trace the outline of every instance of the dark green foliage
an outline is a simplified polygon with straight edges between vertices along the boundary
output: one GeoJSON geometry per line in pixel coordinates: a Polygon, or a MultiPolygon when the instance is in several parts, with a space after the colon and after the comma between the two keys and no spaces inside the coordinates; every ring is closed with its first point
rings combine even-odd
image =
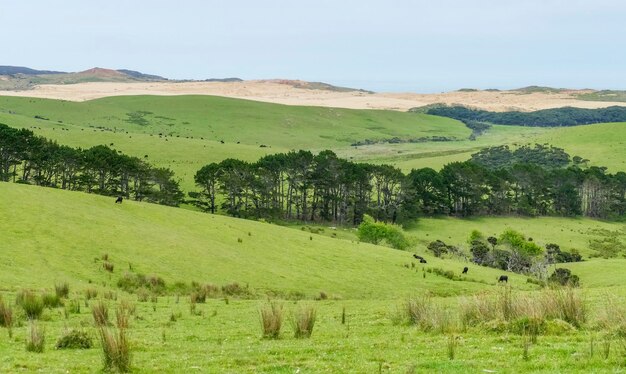
{"type": "Polygon", "coordinates": [[[70,330],[64,334],[61,338],[59,338],[55,345],[56,349],[88,349],[92,347],[93,343],[91,338],[86,332],[77,330],[70,330]]]}
{"type": "Polygon", "coordinates": [[[479,240],[473,240],[471,244],[470,250],[473,256],[473,262],[477,264],[487,264],[489,261],[489,248],[483,241],[479,240]]]}
{"type": "Polygon", "coordinates": [[[548,282],[559,284],[565,286],[578,287],[580,284],[578,276],[571,273],[570,269],[561,268],[557,268],[550,276],[548,279],[548,282]]]}
{"type": "MultiPolygon", "coordinates": [[[[222,201],[221,209],[232,216],[254,218],[273,218],[314,222],[336,222],[340,224],[360,225],[366,213],[377,222],[399,223],[424,215],[444,214],[461,216],[518,214],[528,216],[540,215],[610,217],[626,214],[626,173],[607,174],[606,169],[593,167],[584,170],[574,166],[564,169],[569,163],[569,155],[555,147],[538,145],[522,147],[512,152],[507,147],[491,148],[474,156],[478,161],[456,162],[445,165],[440,172],[427,168],[413,170],[407,175],[389,165],[359,164],[340,159],[332,151],[323,151],[317,155],[303,151],[265,156],[255,163],[232,159],[204,166],[196,173],[195,182],[203,191],[189,195],[195,200],[191,202],[205,211],[218,212],[217,201],[222,201]]],[[[383,229],[379,232],[371,238],[380,242],[383,229]]]]}
{"type": "Polygon", "coordinates": [[[546,256],[550,263],[561,263],[578,262],[583,261],[581,255],[577,251],[567,252],[561,251],[560,246],[554,243],[550,243],[546,245],[546,256]]]}
{"type": "Polygon", "coordinates": [[[457,120],[506,125],[512,125],[542,127],[549,127],[572,126],[598,123],[617,122],[626,122],[626,108],[617,106],[595,109],[588,109],[568,107],[540,110],[532,112],[519,112],[515,111],[507,112],[492,112],[459,106],[448,106],[443,105],[439,106],[431,107],[425,111],[428,114],[452,118],[457,120]]]}
{"type": "Polygon", "coordinates": [[[456,251],[456,247],[449,245],[445,244],[442,240],[437,240],[432,242],[426,247],[431,251],[432,251],[436,258],[437,257],[441,257],[445,254],[456,251]]]}
{"type": "Polygon", "coordinates": [[[499,146],[486,148],[476,153],[472,154],[471,159],[474,162],[492,170],[505,168],[509,168],[516,164],[531,164],[543,167],[549,169],[563,168],[570,164],[570,156],[563,149],[539,144],[533,146],[527,145],[511,150],[508,145],[499,146]]]}
{"type": "Polygon", "coordinates": [[[155,168],[138,158],[124,155],[104,145],[99,145],[85,150],[63,146],[39,136],[35,136],[33,132],[25,129],[18,130],[0,123],[0,181],[25,183],[48,187],[87,192],[111,196],[120,196],[167,205],[178,206],[184,197],[171,170],[162,168],[155,168]]]}

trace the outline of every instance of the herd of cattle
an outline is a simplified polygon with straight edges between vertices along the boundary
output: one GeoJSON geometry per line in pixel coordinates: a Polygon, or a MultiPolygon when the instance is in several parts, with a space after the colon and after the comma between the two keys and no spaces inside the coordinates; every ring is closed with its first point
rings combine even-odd
{"type": "MultiPolygon", "coordinates": [[[[508,275],[500,275],[498,279],[498,283],[508,283],[508,275]]],[[[423,257],[416,254],[413,254],[413,258],[417,259],[421,263],[426,264],[427,260],[423,257]]],[[[462,273],[463,274],[467,274],[469,270],[467,266],[463,268],[462,273]]]]}

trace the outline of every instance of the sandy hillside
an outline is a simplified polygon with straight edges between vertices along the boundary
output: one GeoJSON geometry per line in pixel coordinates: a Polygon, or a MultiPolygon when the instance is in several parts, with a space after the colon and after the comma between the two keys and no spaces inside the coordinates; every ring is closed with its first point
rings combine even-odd
{"type": "Polygon", "coordinates": [[[301,88],[297,81],[258,80],[238,82],[153,82],[129,83],[101,82],[60,85],[40,85],[31,90],[19,91],[0,91],[0,95],[61,99],[75,101],[82,101],[111,96],[128,95],[185,95],[189,94],[222,96],[293,105],[337,107],[360,109],[379,109],[402,110],[435,103],[460,104],[496,111],[517,110],[526,111],[567,106],[586,108],[595,108],[616,105],[626,105],[626,103],[587,101],[577,100],[574,95],[581,91],[571,91],[556,93],[523,93],[515,91],[498,91],[450,92],[438,94],[390,93],[369,93],[358,91],[341,92],[329,90],[301,88]]]}

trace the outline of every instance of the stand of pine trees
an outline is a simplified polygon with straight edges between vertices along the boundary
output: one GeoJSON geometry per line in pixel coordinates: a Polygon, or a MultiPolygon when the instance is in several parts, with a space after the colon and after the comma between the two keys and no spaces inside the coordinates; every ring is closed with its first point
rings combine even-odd
{"type": "Polygon", "coordinates": [[[171,170],[164,168],[156,168],[137,158],[124,155],[106,146],[101,145],[86,149],[68,147],[35,135],[32,131],[25,129],[16,129],[0,124],[0,181],[32,184],[41,186],[114,196],[119,196],[166,205],[175,206],[179,205],[184,196],[171,170]]]}
{"type": "Polygon", "coordinates": [[[210,212],[221,210],[230,215],[240,217],[269,218],[357,225],[361,222],[365,213],[380,221],[399,222],[423,215],[452,215],[465,217],[478,215],[575,216],[581,215],[599,218],[622,218],[626,210],[626,173],[608,174],[605,168],[593,167],[583,169],[576,165],[562,168],[545,168],[536,164],[516,163],[504,167],[493,169],[472,161],[450,163],[438,172],[429,168],[413,170],[406,175],[393,166],[356,163],[338,158],[332,151],[324,151],[316,155],[303,150],[266,156],[254,163],[231,159],[203,166],[195,176],[195,182],[202,192],[190,194],[201,208],[210,212]]]}

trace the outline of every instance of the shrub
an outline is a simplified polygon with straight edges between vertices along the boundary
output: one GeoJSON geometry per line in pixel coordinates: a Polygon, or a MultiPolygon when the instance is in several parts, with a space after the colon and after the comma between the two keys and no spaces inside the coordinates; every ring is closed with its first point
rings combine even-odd
{"type": "Polygon", "coordinates": [[[558,284],[564,286],[579,287],[579,276],[572,274],[570,270],[565,268],[557,268],[550,276],[548,279],[549,283],[558,284]]]}
{"type": "Polygon", "coordinates": [[[77,330],[70,330],[63,335],[56,343],[55,348],[58,349],[87,349],[91,348],[93,344],[90,336],[86,332],[77,330]]]}
{"type": "Polygon", "coordinates": [[[357,235],[360,241],[376,244],[380,244],[384,239],[391,247],[403,250],[409,247],[410,244],[404,235],[402,229],[398,226],[391,224],[387,224],[383,222],[376,222],[370,215],[364,215],[363,220],[358,228],[357,235]]]}
{"type": "Polygon", "coordinates": [[[102,327],[99,330],[103,355],[103,361],[105,370],[115,369],[120,372],[125,373],[130,371],[131,365],[131,359],[130,346],[127,338],[125,329],[118,329],[117,334],[106,328],[102,327]]]}
{"type": "Polygon", "coordinates": [[[99,301],[91,307],[92,311],[92,315],[95,323],[97,327],[105,326],[109,324],[108,305],[103,302],[104,301],[99,301]]]}
{"type": "Polygon", "coordinates": [[[67,298],[69,295],[69,286],[67,282],[65,282],[61,283],[55,284],[55,294],[60,298],[67,298]]]}
{"type": "Polygon", "coordinates": [[[43,313],[44,305],[43,301],[41,297],[32,293],[28,291],[21,291],[17,296],[16,300],[16,304],[22,307],[28,319],[32,319],[31,320],[40,318],[41,314],[43,313]]]}
{"type": "Polygon", "coordinates": [[[431,251],[432,251],[435,256],[436,257],[440,257],[447,253],[448,253],[452,246],[446,245],[443,241],[439,240],[436,240],[432,242],[426,247],[431,251]]]}
{"type": "Polygon", "coordinates": [[[36,323],[32,322],[30,324],[30,332],[27,337],[26,346],[26,350],[30,352],[34,352],[41,353],[44,351],[45,343],[45,330],[38,327],[36,323]]]}
{"type": "Polygon", "coordinates": [[[260,317],[263,337],[271,339],[278,339],[279,337],[283,319],[283,309],[281,305],[275,303],[271,303],[260,308],[260,317]]]}
{"type": "Polygon", "coordinates": [[[55,308],[61,306],[62,306],[62,302],[59,296],[55,293],[56,294],[48,293],[43,293],[41,297],[44,305],[44,307],[51,308],[55,308]]]}
{"type": "Polygon", "coordinates": [[[316,319],[316,309],[310,305],[301,306],[294,311],[293,319],[292,321],[294,332],[294,337],[299,338],[308,338],[311,336],[316,319]]]}

